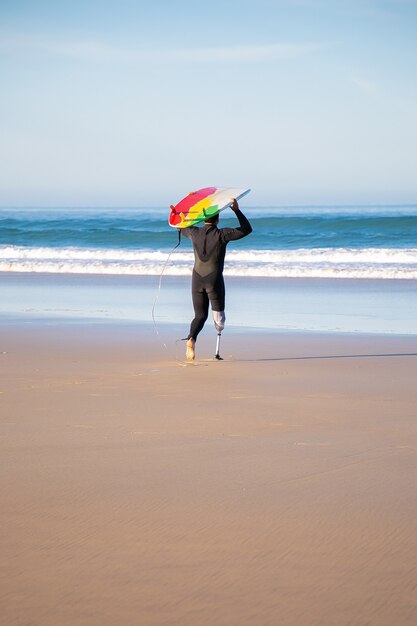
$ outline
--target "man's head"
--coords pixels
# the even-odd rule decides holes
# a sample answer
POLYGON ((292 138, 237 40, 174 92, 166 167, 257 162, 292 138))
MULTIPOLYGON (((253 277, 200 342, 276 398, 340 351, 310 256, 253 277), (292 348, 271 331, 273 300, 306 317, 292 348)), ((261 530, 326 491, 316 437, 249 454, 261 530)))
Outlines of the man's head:
POLYGON ((217 225, 219 221, 219 213, 218 213, 215 215, 205 219, 204 222, 208 224, 212 224, 217 225))

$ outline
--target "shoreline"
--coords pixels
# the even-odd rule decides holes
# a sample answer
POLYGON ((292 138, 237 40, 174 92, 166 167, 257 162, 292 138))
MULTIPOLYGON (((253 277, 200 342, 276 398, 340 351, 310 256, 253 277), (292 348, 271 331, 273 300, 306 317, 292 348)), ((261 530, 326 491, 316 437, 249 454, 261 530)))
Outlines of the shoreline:
MULTIPOLYGON (((271 282, 307 282, 318 283, 322 282, 351 283, 370 283, 374 284, 385 283, 397 283, 405 285, 417 283, 417 279, 412 278, 408 279, 402 278, 342 277, 321 277, 281 276, 277 277, 273 276, 235 276, 224 273, 224 277, 226 281, 271 282)), ((82 279, 82 278, 95 280, 106 279, 113 281, 123 280, 135 282, 143 280, 159 281, 161 273, 149 274, 128 274, 106 273, 59 272, 21 271, 6 271, 0 270, 0 278, 5 277, 34 277, 69 278, 82 279)), ((185 275, 177 275, 163 274, 163 280, 170 280, 187 281, 191 280, 191 268, 189 274, 185 275)))
MULTIPOLYGON (((393 334, 417 335, 417 319, 411 313, 417 309, 417 295, 416 282, 407 280, 268 278, 249 278, 226 277, 226 328, 240 328, 299 331, 393 334)), ((160 282, 159 276, 132 276, 72 274, 0 273, 0 287, 4 294, 1 313, 7 315, 43 316, 88 319, 126 320, 140 322, 152 321, 153 312, 157 324, 171 323, 188 326, 192 313, 189 277, 164 276, 160 282)))

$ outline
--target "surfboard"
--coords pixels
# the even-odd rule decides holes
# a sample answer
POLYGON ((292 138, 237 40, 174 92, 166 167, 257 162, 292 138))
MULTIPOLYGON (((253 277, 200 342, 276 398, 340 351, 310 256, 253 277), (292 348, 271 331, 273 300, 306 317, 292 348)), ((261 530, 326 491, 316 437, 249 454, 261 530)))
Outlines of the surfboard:
POLYGON ((197 224, 208 218, 213 216, 227 208, 233 203, 233 199, 239 200, 251 191, 250 189, 232 188, 207 187, 190 193, 175 205, 170 206, 171 211, 168 220, 169 226, 176 228, 186 228, 197 224))

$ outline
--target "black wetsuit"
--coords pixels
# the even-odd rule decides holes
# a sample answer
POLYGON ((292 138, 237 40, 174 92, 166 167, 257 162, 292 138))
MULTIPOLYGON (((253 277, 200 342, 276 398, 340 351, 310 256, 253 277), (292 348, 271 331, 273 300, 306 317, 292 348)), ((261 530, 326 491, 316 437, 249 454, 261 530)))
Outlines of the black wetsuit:
POLYGON ((192 277, 192 297, 195 315, 190 327, 190 332, 188 338, 196 339, 207 320, 210 302, 213 311, 223 312, 225 308, 225 289, 223 275, 224 262, 227 242, 240 239, 252 233, 252 228, 248 220, 238 208, 235 212, 239 222, 239 228, 219 228, 214 224, 205 223, 203 227, 191 227, 182 230, 183 235, 192 240, 195 259, 192 277))

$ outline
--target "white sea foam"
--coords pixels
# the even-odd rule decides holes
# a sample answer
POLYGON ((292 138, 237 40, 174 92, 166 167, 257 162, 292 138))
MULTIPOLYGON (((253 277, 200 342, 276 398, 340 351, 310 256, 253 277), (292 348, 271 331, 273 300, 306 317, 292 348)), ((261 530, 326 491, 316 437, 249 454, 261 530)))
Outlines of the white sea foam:
MULTIPOLYGON (((273 250, 228 250, 226 264, 225 275, 234 276, 316 278, 363 278, 386 279, 417 279, 417 249, 375 248, 359 249, 321 248, 319 249, 273 250)), ((0 246, 0 272, 30 272, 131 275, 160 275, 168 258, 168 252, 160 250, 101 249, 0 246)), ((193 252, 189 249, 180 249, 171 256, 164 272, 169 275, 191 275, 193 262, 193 252)))

